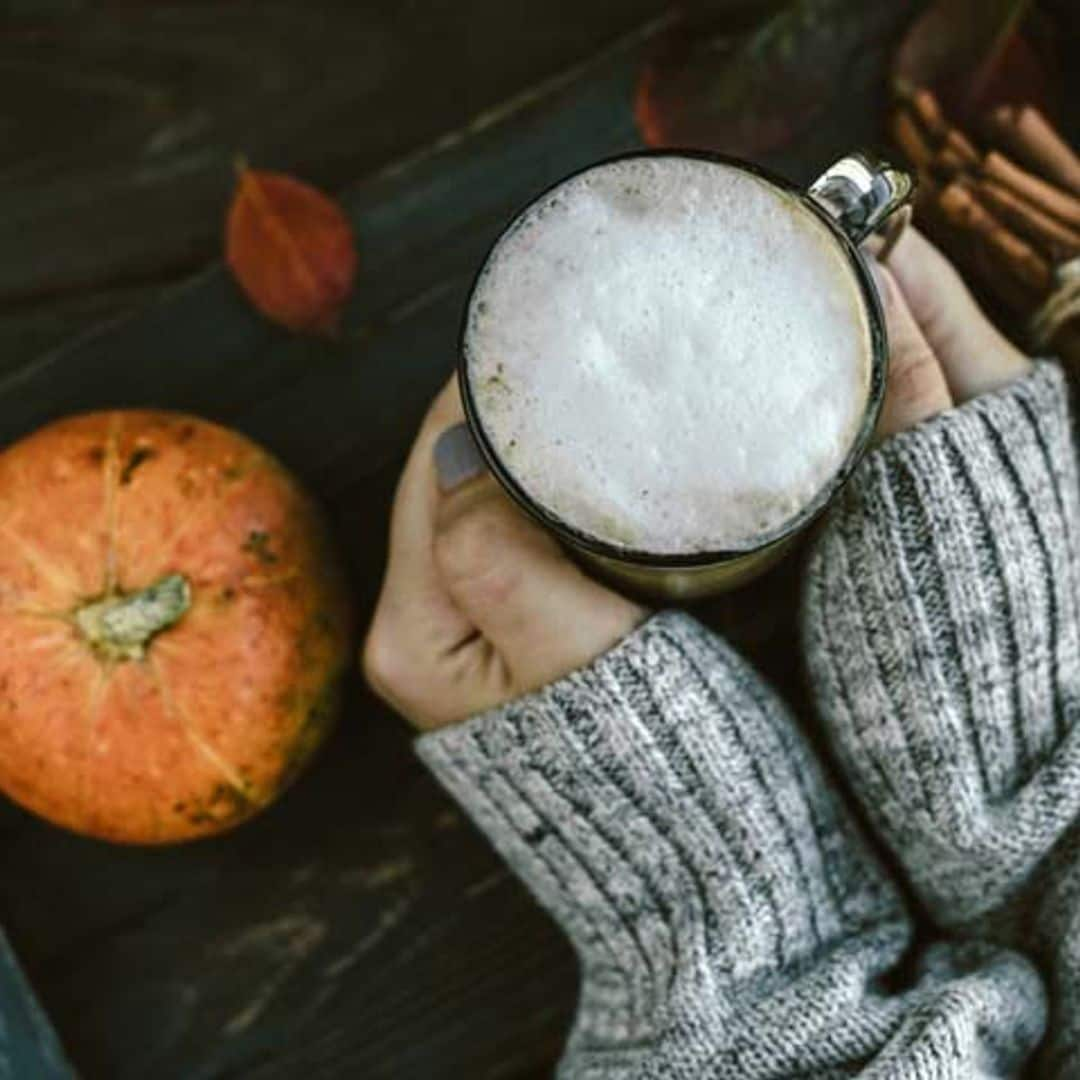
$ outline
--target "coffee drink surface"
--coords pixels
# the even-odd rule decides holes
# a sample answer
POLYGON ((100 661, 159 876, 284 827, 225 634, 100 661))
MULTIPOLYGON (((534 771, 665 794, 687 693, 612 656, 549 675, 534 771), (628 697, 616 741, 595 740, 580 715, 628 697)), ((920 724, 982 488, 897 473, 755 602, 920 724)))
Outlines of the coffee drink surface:
POLYGON ((528 496, 580 533, 615 546, 662 555, 744 550, 803 510, 842 466, 858 433, 867 408, 872 362, 871 329, 854 269, 829 229, 795 197, 744 170, 694 158, 665 156, 623 159, 579 173, 535 202, 496 245, 474 290, 467 317, 464 366, 480 424, 499 458, 528 496))

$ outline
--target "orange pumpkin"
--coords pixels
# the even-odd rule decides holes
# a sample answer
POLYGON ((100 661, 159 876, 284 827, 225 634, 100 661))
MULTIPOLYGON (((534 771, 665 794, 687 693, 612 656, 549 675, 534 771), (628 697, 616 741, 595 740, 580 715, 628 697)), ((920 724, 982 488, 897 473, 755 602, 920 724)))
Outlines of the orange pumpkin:
POLYGON ((123 843, 168 843, 210 834, 237 824, 270 802, 297 773, 329 730, 337 685, 348 655, 349 621, 343 581, 316 508, 291 476, 265 451, 235 432, 190 416, 148 411, 116 411, 69 418, 46 427, 0 453, 0 788, 26 808, 71 830, 123 843))

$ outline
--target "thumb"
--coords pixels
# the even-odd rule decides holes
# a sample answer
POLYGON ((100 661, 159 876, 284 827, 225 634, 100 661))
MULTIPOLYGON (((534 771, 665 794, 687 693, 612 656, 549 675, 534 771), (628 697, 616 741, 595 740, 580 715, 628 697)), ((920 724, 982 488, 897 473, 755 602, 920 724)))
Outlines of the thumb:
POLYGON ((510 674, 514 692, 536 689, 589 662, 621 639, 644 617, 644 610, 584 575, 549 534, 524 516, 508 499, 490 476, 461 466, 464 440, 471 438, 461 424, 443 435, 443 446, 436 449, 436 459, 456 458, 451 490, 443 490, 435 517, 434 560, 450 599, 502 659, 510 674), (456 452, 447 453, 446 447, 456 442, 456 452))
POLYGON ((941 364, 916 321, 903 294, 889 270, 874 262, 872 266, 886 317, 890 353, 885 399, 878 429, 879 437, 888 438, 952 407, 953 402, 941 364))

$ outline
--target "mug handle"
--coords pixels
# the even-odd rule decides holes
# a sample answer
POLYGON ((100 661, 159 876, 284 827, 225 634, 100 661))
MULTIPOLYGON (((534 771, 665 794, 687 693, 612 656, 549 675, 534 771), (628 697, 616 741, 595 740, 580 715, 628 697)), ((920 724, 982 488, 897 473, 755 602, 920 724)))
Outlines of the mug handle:
POLYGON ((911 204, 917 183, 911 174, 866 151, 860 151, 846 156, 835 163, 809 186, 808 195, 833 218, 854 244, 865 247, 868 252, 880 260, 887 258, 912 216, 911 204))

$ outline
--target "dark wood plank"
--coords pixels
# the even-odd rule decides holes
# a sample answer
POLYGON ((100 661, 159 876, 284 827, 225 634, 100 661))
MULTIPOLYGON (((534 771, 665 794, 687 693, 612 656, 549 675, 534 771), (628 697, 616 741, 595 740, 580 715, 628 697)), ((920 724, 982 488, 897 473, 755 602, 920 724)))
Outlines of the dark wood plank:
MULTIPOLYGON (((335 1077, 454 1078, 510 1077, 541 1068, 556 1053, 574 1005, 575 963, 565 942, 416 763, 404 726, 352 680, 341 730, 309 775, 266 816, 231 836, 168 852, 114 849, 66 835, 0 805, 0 913, 76 1064, 90 1080, 335 1077)), ((7 366, 0 375, 0 442, 70 410, 122 404, 149 404, 194 410, 238 426, 266 443, 297 469, 327 504, 347 559, 361 619, 370 611, 384 561, 387 512, 400 462, 422 409, 452 368, 460 310, 481 255, 515 208, 542 186, 590 160, 635 144, 628 106, 643 43, 633 41, 498 116, 491 116, 345 193, 361 241, 364 269, 343 342, 332 344, 291 338, 254 316, 222 269, 215 267, 127 321, 63 351, 7 366)), ((801 701, 794 628, 798 565, 791 561, 748 596, 727 597, 701 609, 797 701, 801 701)), ((889 34, 883 29, 856 55, 844 58, 830 120, 770 164, 804 180, 842 151, 875 134, 889 34)))
MULTIPOLYGON (((333 749, 279 807, 236 835, 173 852, 119 851, 60 834, 9 808, 0 813, 0 908, 79 1066, 91 1077, 474 1077, 514 1075, 557 1050, 574 1003, 574 966, 567 945, 414 762, 405 729, 355 683, 333 749)), ((489 117, 429 153, 374 177, 345 196, 362 243, 364 270, 343 343, 331 345, 288 337, 254 316, 222 270, 215 268, 133 319, 71 349, 10 370, 0 382, 0 439, 7 441, 57 414, 88 407, 139 403, 195 410, 239 426, 272 447, 327 500, 348 559, 362 617, 370 608, 381 572, 388 504, 399 464, 424 405, 452 368, 461 307, 482 253, 517 207, 540 187, 594 158, 636 144, 628 106, 641 52, 633 43, 498 118, 489 117)), ((790 603, 773 605, 774 622, 742 625, 744 606, 720 602, 711 613, 790 684, 795 649, 776 647, 789 627, 790 603)), ((806 177, 874 124, 865 107, 776 164, 806 177)), ((860 77, 868 86, 880 76, 881 48, 860 58, 860 77)))
MULTIPOLYGON (((114 849, 58 833, 9 806, 0 809, 0 914, 79 1068, 90 1078, 329 1077, 509 1077, 554 1056, 574 1006, 575 967, 567 944, 417 765, 403 724, 373 701, 355 679, 333 748, 281 804, 236 835, 170 852, 114 849)), ((350 568, 362 616, 369 610, 384 558, 385 526, 395 475, 418 416, 453 364, 456 327, 468 282, 485 247, 527 194, 590 157, 632 144, 634 134, 626 106, 638 60, 630 46, 519 110, 363 184, 346 198, 363 246, 365 272, 348 320, 349 340, 335 346, 291 338, 254 316, 225 273, 215 268, 127 323, 8 373, 0 382, 0 439, 8 439, 58 413, 107 404, 141 402, 197 410, 243 427, 288 459, 329 504, 350 568)))
POLYGON ((260 165, 293 171, 335 189, 583 57, 662 9, 666 0, 547 0, 541 9, 491 0, 364 1, 340 0, 109 4, 25 0, 0 28, 0 95, 7 104, 0 144, 0 250, 20 257, 0 259, 0 302, 188 272, 218 252, 222 213, 232 184, 234 158, 242 152, 260 165))
POLYGON ((17 303, 5 310, 0 309, 0 378, 6 372, 74 340, 90 331, 129 315, 156 300, 165 289, 163 285, 149 283, 120 288, 92 289, 33 303, 17 303))

